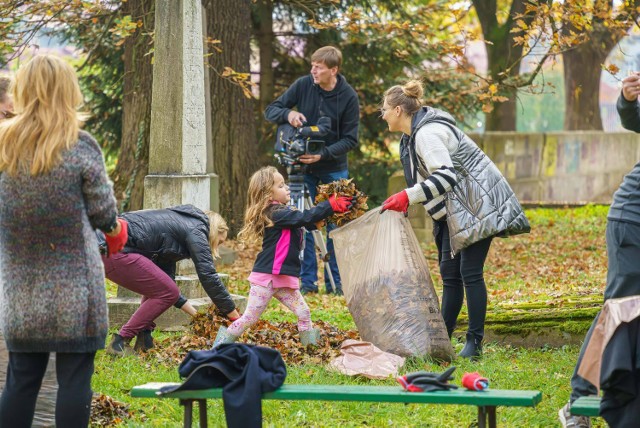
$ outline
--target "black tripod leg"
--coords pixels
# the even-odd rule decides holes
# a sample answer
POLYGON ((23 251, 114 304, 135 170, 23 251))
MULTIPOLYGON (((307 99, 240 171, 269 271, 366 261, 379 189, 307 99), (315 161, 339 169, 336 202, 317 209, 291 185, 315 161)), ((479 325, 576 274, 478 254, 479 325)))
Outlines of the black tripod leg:
MULTIPOLYGON (((328 277, 333 290, 336 291, 336 287, 335 283, 329 262, 330 256, 324 239, 320 230, 313 230, 312 233, 316 247, 319 249, 320 255, 325 265, 327 274, 328 277)), ((305 195, 304 201, 305 205, 305 209, 310 209, 313 205, 310 197, 305 195)))

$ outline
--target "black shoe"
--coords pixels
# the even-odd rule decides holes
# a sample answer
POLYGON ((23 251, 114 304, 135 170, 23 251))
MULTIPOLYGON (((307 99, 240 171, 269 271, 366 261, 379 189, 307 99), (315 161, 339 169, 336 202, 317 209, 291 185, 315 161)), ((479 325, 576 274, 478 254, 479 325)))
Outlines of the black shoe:
POLYGON ((131 338, 125 338, 118 334, 113 334, 113 339, 111 343, 107 346, 106 351, 107 354, 118 356, 122 356, 133 355, 134 352, 130 345, 131 338))
POLYGON ((343 296, 344 294, 342 289, 336 289, 334 293, 337 296, 343 296))
POLYGON ((468 333, 467 334, 467 339, 464 347, 462 351, 458 355, 459 357, 466 358, 473 360, 477 359, 481 356, 482 352, 482 339, 478 339, 474 336, 468 333))
POLYGON ((302 294, 315 294, 319 292, 318 286, 314 283, 303 283, 300 288, 301 295, 302 294))
POLYGON ((145 351, 145 352, 153 348, 154 348, 154 343, 151 330, 143 330, 138 333, 134 346, 134 349, 136 352, 145 351))

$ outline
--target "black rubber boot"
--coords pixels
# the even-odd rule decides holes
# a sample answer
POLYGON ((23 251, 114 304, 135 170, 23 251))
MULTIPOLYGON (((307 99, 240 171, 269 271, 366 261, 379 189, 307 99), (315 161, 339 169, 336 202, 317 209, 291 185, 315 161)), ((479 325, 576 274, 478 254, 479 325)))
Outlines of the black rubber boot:
POLYGON ((107 346, 106 351, 107 354, 123 357, 122 356, 134 355, 134 352, 130 345, 131 338, 125 338, 120 335, 116 333, 113 335, 113 339, 111 343, 107 346))
POLYGON ((482 339, 476 338, 473 334, 467 333, 466 337, 466 341, 465 345, 463 349, 458 355, 459 357, 466 358, 473 360, 477 359, 481 356, 482 352, 482 339))
POLYGON ((151 330, 143 330, 138 333, 134 346, 134 349, 136 352, 145 351, 145 352, 153 348, 154 348, 154 343, 151 330))

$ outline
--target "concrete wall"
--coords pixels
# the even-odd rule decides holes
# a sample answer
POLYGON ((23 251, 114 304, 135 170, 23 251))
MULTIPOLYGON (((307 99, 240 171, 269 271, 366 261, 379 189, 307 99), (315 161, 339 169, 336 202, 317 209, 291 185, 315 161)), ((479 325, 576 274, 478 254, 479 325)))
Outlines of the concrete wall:
POLYGON ((543 134, 535 134, 503 132, 470 135, 495 163, 506 177, 519 199, 523 202, 573 203, 590 202, 607 204, 611 202, 612 196, 624 177, 640 159, 640 135, 628 132, 615 133, 593 132, 563 132, 543 134))

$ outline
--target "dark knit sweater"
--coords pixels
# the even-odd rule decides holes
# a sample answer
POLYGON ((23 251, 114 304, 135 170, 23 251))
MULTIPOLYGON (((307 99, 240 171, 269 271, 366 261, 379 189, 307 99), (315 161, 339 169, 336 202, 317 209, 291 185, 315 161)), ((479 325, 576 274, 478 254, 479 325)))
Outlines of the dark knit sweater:
POLYGON ((0 175, 0 284, 2 288, 0 311, 3 331, 9 352, 93 352, 104 347, 108 324, 103 268, 94 229, 110 230, 114 226, 117 213, 112 187, 107 176, 101 150, 95 140, 87 133, 81 132, 77 144, 62 153, 62 162, 49 173, 36 176, 21 173, 14 177, 4 173, 0 175))

